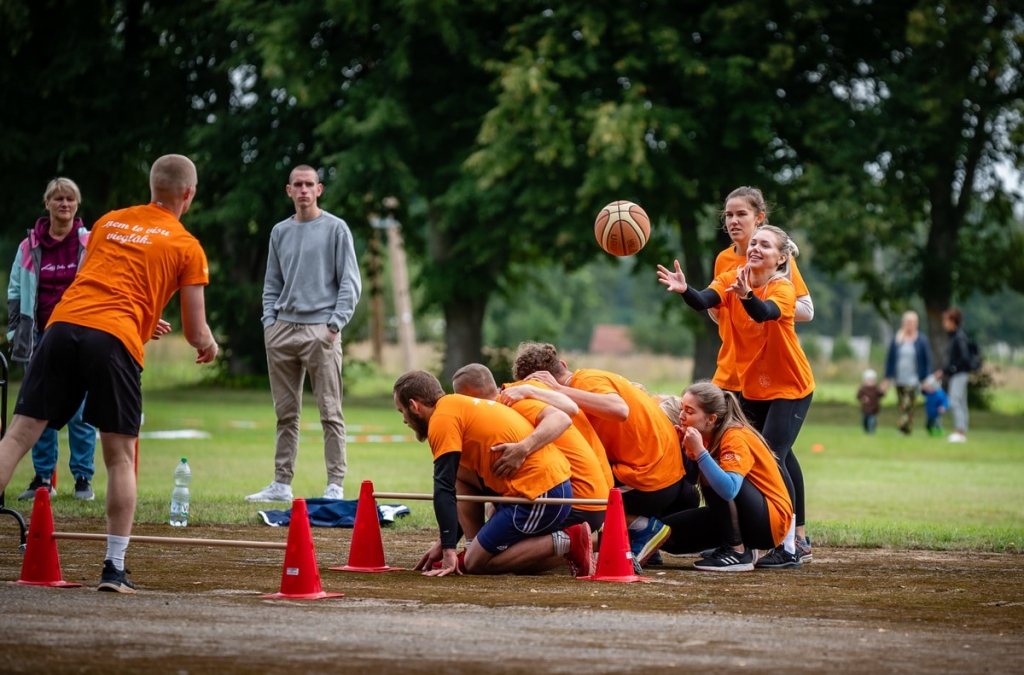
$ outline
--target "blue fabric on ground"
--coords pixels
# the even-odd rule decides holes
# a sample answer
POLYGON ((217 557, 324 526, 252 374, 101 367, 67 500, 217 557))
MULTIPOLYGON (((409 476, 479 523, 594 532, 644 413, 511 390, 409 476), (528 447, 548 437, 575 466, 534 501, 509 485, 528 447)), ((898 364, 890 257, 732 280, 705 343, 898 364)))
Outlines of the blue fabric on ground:
MULTIPOLYGON (((319 498, 305 499, 311 526, 318 527, 341 527, 350 528, 354 526, 358 500, 338 500, 319 498)), ((383 525, 389 525, 393 523, 396 517, 402 517, 409 514, 410 510, 405 505, 382 505, 377 505, 379 522, 383 525)), ((258 514, 267 525, 275 527, 289 526, 291 515, 291 509, 258 511, 258 514)))

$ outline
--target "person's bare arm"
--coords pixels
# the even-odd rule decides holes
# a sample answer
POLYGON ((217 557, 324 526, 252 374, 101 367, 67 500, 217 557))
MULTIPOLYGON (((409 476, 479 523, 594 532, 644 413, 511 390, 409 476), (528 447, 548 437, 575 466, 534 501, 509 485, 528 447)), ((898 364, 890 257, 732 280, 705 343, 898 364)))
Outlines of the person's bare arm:
POLYGON ((491 450, 499 455, 492 465, 492 471, 496 476, 504 478, 510 477, 516 473, 529 455, 560 437, 572 424, 570 417, 564 412, 552 406, 546 406, 538 415, 535 430, 521 441, 514 443, 503 443, 492 446, 491 450))
POLYGON ((535 399, 561 410, 571 417, 575 416, 579 411, 578 405, 564 394, 549 389, 527 385, 517 385, 503 390, 500 395, 501 402, 510 406, 516 402, 525 398, 535 399))
POLYGON ((211 363, 216 357, 219 349, 206 320, 204 290, 204 285, 190 285, 181 287, 180 294, 183 335, 188 343, 197 350, 196 363, 211 363))
POLYGON ((614 392, 604 394, 588 392, 559 384, 548 371, 538 371, 528 376, 526 380, 538 380, 555 391, 566 395, 588 414, 615 421, 625 421, 629 415, 629 409, 623 398, 614 392))

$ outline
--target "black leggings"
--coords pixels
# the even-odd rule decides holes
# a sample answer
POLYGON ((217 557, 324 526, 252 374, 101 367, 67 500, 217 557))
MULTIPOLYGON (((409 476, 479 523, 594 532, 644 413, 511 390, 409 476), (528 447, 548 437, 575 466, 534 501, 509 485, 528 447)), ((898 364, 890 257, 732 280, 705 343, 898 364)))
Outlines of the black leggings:
POLYGON ((797 526, 803 526, 805 522, 805 501, 804 482, 801 468, 792 448, 808 412, 814 392, 798 400, 780 399, 761 401, 742 398, 741 403, 750 423, 761 433, 776 456, 794 507, 797 526))
MULTIPOLYGON (((623 509, 626 514, 638 516, 656 517, 660 519, 662 515, 693 506, 698 506, 700 499, 700 495, 694 486, 684 479, 680 480, 665 488, 645 492, 635 489, 622 491, 623 509)), ((616 487, 622 487, 621 483, 616 479, 616 487)))
POLYGON ((693 553, 725 544, 732 546, 742 543, 746 547, 758 549, 771 549, 778 545, 774 540, 766 497, 745 478, 734 500, 726 501, 708 486, 701 486, 706 506, 687 510, 665 516, 662 520, 672 528, 671 536, 662 547, 667 553, 678 554, 693 553))

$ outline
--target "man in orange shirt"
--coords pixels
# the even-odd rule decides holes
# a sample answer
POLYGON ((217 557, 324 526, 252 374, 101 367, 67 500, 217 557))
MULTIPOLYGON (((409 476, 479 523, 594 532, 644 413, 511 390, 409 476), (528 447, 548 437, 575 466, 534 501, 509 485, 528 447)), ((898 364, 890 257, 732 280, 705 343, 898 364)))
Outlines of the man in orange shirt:
MULTIPOLYGON (((580 410, 567 396, 551 391, 550 396, 562 398, 561 408, 533 398, 522 398, 508 405, 535 426, 535 431, 522 442, 494 446, 495 461, 492 467, 496 474, 507 477, 515 474, 532 452, 550 442, 568 459, 571 472, 570 480, 574 498, 606 500, 610 489, 605 473, 612 474, 605 459, 603 468, 594 450, 574 425, 565 408, 580 410)), ((453 377, 453 388, 455 393, 485 400, 499 400, 500 392, 491 372, 485 365, 473 363, 460 368, 453 377)), ((605 505, 579 504, 573 506, 563 525, 570 526, 586 521, 592 531, 599 531, 604 524, 605 505)))
POLYGON ((552 344, 524 343, 519 347, 513 368, 514 378, 540 382, 555 391, 566 395, 583 410, 604 445, 617 486, 623 486, 623 503, 634 562, 637 567, 644 564, 669 537, 671 530, 659 520, 658 516, 696 506, 700 500, 694 485, 685 482, 681 448, 673 424, 649 395, 624 377, 607 371, 584 369, 570 372, 552 344))
POLYGON ((169 326, 159 318, 166 304, 179 288, 184 337, 197 351, 196 363, 212 363, 219 350, 205 319, 204 287, 208 282, 208 264, 200 243, 178 220, 189 209, 196 192, 197 176, 194 164, 182 155, 165 155, 154 162, 150 173, 151 203, 111 212, 96 221, 82 267, 55 309, 35 355, 26 370, 10 429, 0 443, 0 493, 7 487, 15 467, 47 427, 60 428, 70 419, 88 393, 82 418, 99 429, 108 476, 106 507, 108 542, 99 591, 135 592, 123 563, 137 503, 134 455, 141 417, 141 374, 144 362, 144 342, 168 332, 169 326))
POLYGON ((434 460, 434 507, 441 537, 416 564, 428 577, 462 573, 455 548, 463 532, 468 542, 464 553, 465 571, 472 574, 533 573, 549 569, 566 557, 577 576, 590 576, 593 572, 592 539, 586 522, 565 530, 563 524, 570 510, 569 504, 496 504, 495 514, 484 523, 483 503, 457 503, 456 494, 485 494, 534 500, 540 498, 571 499, 570 464, 552 444, 545 445, 536 450, 511 477, 497 476, 492 467, 495 454, 491 449, 500 444, 522 442, 535 428, 515 411, 494 401, 486 401, 456 394, 446 395, 436 377, 424 371, 409 371, 396 380, 393 391, 396 407, 420 441, 428 440, 434 460))

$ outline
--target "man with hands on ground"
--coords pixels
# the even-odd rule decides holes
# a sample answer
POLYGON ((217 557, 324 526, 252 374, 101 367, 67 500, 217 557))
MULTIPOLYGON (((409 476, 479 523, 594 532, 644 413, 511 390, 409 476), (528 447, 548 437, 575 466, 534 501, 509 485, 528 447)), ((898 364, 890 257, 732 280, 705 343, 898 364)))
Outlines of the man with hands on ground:
POLYGON ((409 371, 397 379, 393 391, 396 408, 420 441, 428 441, 434 460, 434 508, 440 532, 439 538, 415 566, 430 577, 462 573, 455 547, 464 532, 467 543, 464 553, 465 571, 471 574, 538 573, 569 561, 574 573, 581 575, 593 574, 592 540, 587 526, 567 532, 563 524, 570 511, 569 504, 496 504, 495 514, 484 523, 483 502, 459 507, 456 494, 482 494, 530 499, 572 497, 570 464, 554 445, 545 445, 529 455, 512 477, 498 477, 492 468, 495 445, 523 442, 535 429, 522 415, 499 403, 456 394, 446 395, 436 377, 424 371, 409 371))

